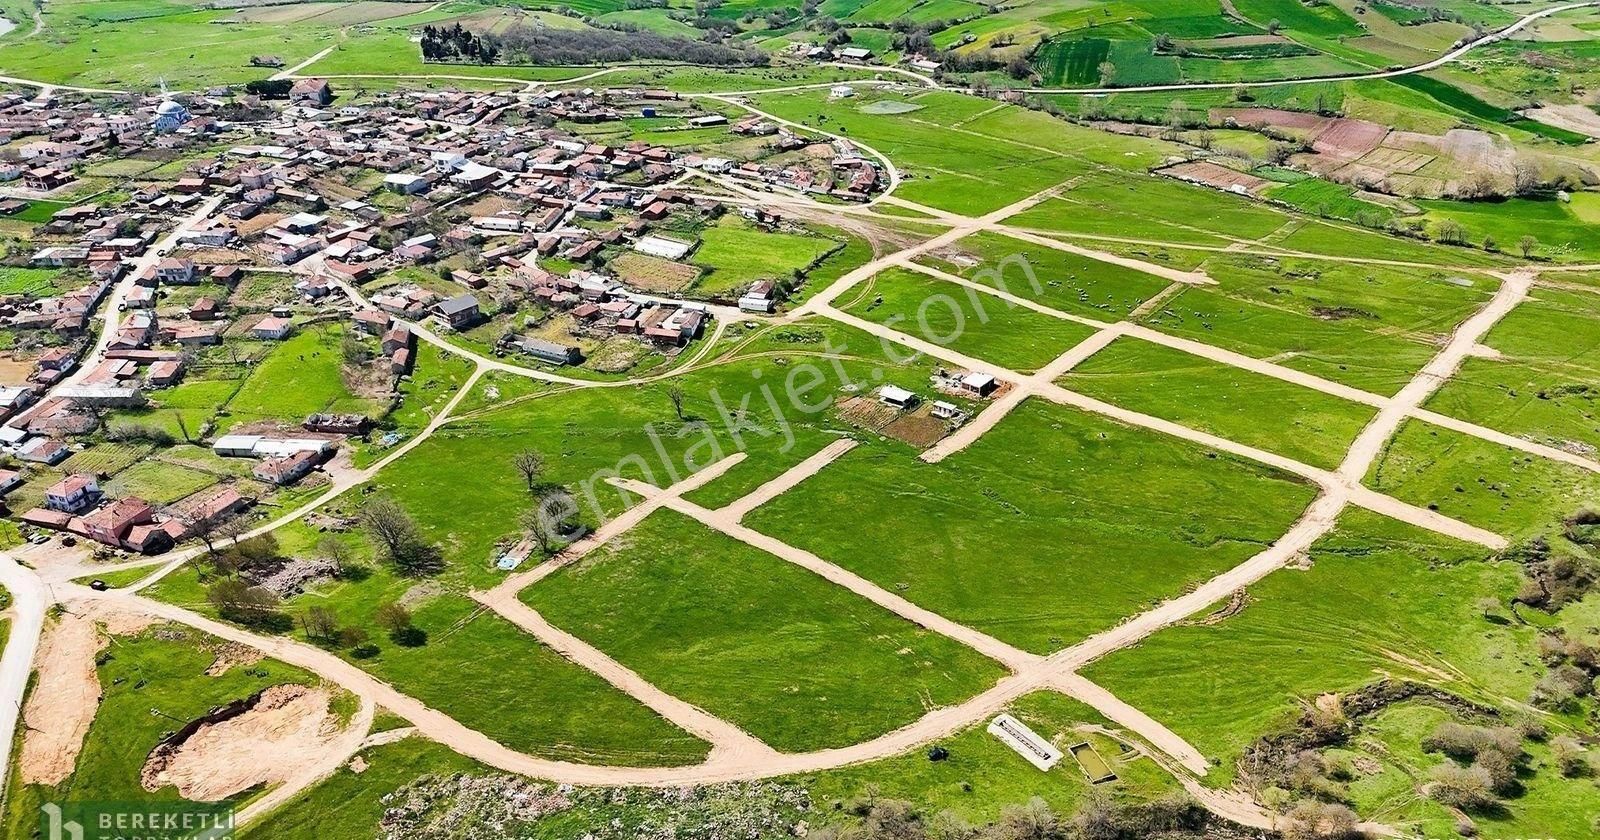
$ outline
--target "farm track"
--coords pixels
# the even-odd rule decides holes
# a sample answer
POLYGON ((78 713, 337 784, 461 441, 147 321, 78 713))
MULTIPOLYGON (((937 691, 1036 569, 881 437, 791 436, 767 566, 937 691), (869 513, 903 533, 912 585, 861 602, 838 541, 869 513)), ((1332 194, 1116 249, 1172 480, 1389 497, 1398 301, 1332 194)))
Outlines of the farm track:
MULTIPOLYGON (((1227 594, 1280 568, 1332 529, 1340 513, 1352 503, 1475 542, 1493 544, 1499 537, 1440 516, 1428 516, 1358 484, 1402 422, 1411 416, 1555 459, 1554 452, 1528 449, 1524 440, 1423 410, 1420 405, 1456 371, 1487 331, 1518 304, 1536 278, 1532 272, 1501 274, 1501 288, 1486 307, 1459 326, 1444 348, 1393 398, 1378 397, 1277 366, 1125 323, 1099 326, 1101 332, 1031 377, 1002 370, 1017 395, 982 412, 939 457, 961 450, 1029 396, 1038 396, 1258 459, 1268 454, 1073 394, 1052 381, 1118 335, 1185 345, 1177 349, 1378 407, 1380 412, 1363 431, 1301 519, 1273 546, 1181 597, 1164 602, 1102 633, 1045 657, 1005 650, 1000 643, 891 595, 825 561, 806 555, 803 565, 913 621, 967 642, 1013 666, 1013 674, 964 703, 935 710, 909 725, 862 744, 805 754, 778 754, 727 724, 702 718, 627 670, 603 673, 604 663, 591 658, 596 672, 706 734, 715 746, 706 764, 677 768, 602 767, 541 759, 508 749, 325 651, 281 637, 261 636, 137 593, 197 555, 193 550, 157 560, 93 567, 97 571, 160 566, 135 588, 100 593, 68 582, 92 569, 71 564, 51 566, 43 575, 18 561, 35 557, 27 548, 0 558, 0 580, 15 596, 13 629, 0 666, 0 707, 19 708, 47 605, 81 600, 186 624, 308 669, 358 694, 364 710, 380 704, 412 720, 417 732, 486 763, 509 771, 578 784, 672 785, 768 777, 821 770, 892 756, 974 724, 1031 690, 1055 689, 1083 699, 1196 776, 1206 773, 1205 759, 1179 736, 1076 674, 1084 665, 1210 607, 1227 594)), ((891 188, 873 201, 908 207, 952 226, 937 237, 871 261, 841 278, 778 324, 813 314, 841 321, 944 360, 998 371, 997 367, 906 336, 833 309, 840 295, 892 265, 927 271, 912 258, 985 230, 1131 267, 1181 283, 1208 283, 1210 278, 1063 243, 1035 232, 1006 227, 1003 220, 1050 197, 1056 187, 974 219, 927 208, 891 196, 900 175, 886 155, 862 145, 885 164, 891 188)), ((447 422, 484 373, 493 369, 576 388, 630 386, 696 370, 717 343, 713 340, 689 363, 654 377, 603 382, 562 377, 482 357, 413 324, 420 338, 474 362, 475 369, 426 429, 369 468, 343 471, 320 497, 245 536, 259 534, 298 520, 411 451, 447 422)), ((794 562, 793 549, 738 524, 744 513, 807 478, 849 448, 829 448, 720 512, 705 509, 680 498, 687 489, 633 487, 646 501, 601 528, 587 548, 572 547, 577 557, 644 518, 632 513, 670 507, 794 562)), ((1250 826, 1270 827, 1273 815, 1230 793, 1207 790, 1179 771, 1192 793, 1213 812, 1250 826)), ((342 748, 245 812, 257 818, 340 767, 361 744, 354 738, 355 747, 342 748)), ((564 556, 474 596, 516 621, 515 592, 572 561, 564 556)), ((1594 4, 1587 1, 1544 10, 1424 65, 1377 74, 1329 78, 1383 78, 1430 70, 1551 14, 1594 4)), ((97 347, 103 349, 118 324, 114 307, 109 305, 97 347)), ((110 92, 0 77, 0 82, 96 93, 110 92)), ((762 113, 730 98, 754 92, 693 94, 762 113)), ((0 740, 13 735, 17 716, 0 712, 0 740)), ((1149 91, 1239 86, 1232 84, 1156 86, 1149 91)), ((166 242, 215 208, 210 208, 176 228, 166 242)), ((553 84, 564 84, 614 73, 614 68, 553 84)), ((572 647, 563 652, 581 663, 589 654, 572 647)), ((1132 92, 1138 88, 1121 88, 1069 93, 1132 92)), ((325 51, 292 70, 312 65, 325 51)), ((533 88, 544 83, 510 80, 533 88)), ((871 214, 871 207, 846 211, 871 214)))

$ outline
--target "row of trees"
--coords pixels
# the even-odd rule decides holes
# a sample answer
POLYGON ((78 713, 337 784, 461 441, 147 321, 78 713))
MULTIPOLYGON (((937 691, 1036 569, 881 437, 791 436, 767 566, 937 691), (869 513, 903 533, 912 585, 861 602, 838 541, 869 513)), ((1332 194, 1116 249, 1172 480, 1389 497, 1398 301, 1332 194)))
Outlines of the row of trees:
POLYGON ((421 52, 424 61, 464 61, 485 64, 494 64, 499 57, 499 48, 491 42, 486 42, 481 36, 466 29, 458 22, 448 28, 424 27, 420 41, 421 52))
POLYGON ((576 65, 647 60, 684 62, 710 66, 765 66, 770 60, 767 54, 754 46, 729 46, 711 33, 706 40, 667 36, 648 31, 624 28, 606 29, 561 30, 542 26, 517 26, 497 34, 476 34, 457 25, 446 29, 425 27, 421 39, 422 56, 426 61, 456 61, 486 64, 576 65))

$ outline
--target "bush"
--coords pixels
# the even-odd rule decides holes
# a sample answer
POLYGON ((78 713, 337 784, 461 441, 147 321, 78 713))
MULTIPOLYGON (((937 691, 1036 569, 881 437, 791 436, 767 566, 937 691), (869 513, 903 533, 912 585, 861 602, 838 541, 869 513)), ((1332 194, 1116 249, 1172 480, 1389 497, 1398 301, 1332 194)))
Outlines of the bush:
POLYGON ((1492 791, 1492 780, 1488 771, 1477 765, 1465 768, 1452 764, 1446 764, 1434 769, 1429 789, 1430 797, 1444 805, 1467 811, 1484 811, 1499 804, 1492 791))

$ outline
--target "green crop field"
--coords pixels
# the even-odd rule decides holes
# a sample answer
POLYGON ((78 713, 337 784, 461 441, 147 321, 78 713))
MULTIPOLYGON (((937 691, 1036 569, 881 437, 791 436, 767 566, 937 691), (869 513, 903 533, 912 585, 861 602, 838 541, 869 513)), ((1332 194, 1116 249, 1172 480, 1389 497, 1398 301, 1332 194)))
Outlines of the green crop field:
POLYGON ((1109 54, 1110 42, 1102 38, 1070 38, 1066 39, 1053 39, 1042 44, 1033 57, 1033 65, 1042 77, 1044 83, 1050 85, 1071 85, 1094 86, 1099 84, 1101 75, 1099 68, 1109 54))

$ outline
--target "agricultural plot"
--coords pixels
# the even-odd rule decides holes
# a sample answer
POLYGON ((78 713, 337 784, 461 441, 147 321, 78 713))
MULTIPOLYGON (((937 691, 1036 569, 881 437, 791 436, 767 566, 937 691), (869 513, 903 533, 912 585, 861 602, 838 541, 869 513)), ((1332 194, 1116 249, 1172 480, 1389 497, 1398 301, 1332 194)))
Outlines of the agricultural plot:
POLYGON ((1051 39, 1040 46, 1033 56, 1033 66, 1040 75, 1043 84, 1050 86, 1070 85, 1097 86, 1101 80, 1101 64, 1106 61, 1110 51, 1110 41, 1103 38, 1072 37, 1051 39))
POLYGON ((1236 760, 1256 738, 1288 729, 1319 695, 1350 691, 1385 677, 1427 682, 1471 699, 1497 703, 1502 698, 1526 698, 1543 668, 1534 655, 1533 630, 1522 624, 1487 621, 1479 602, 1488 597, 1502 602, 1516 593, 1520 575, 1512 562, 1486 560, 1480 550, 1362 511, 1351 510, 1341 519, 1338 529, 1311 547, 1304 569, 1283 569, 1252 585, 1238 604, 1220 604, 1210 617, 1163 630, 1138 645, 1090 665, 1085 675, 1168 726, 1219 764, 1205 783, 1224 787, 1233 777, 1236 760))
POLYGON ((1074 368, 1060 383, 1065 387, 1127 408, 1163 418, 1330 470, 1338 467, 1349 445, 1375 414, 1375 409, 1275 379, 1132 338, 1121 338, 1074 368))
POLYGON ((1014 370, 1033 372, 1093 333, 1091 328, 1027 309, 935 277, 900 268, 892 268, 877 275, 852 304, 842 307, 845 311, 927 341, 1014 370))
POLYGON ((1277 539, 1314 496, 1314 489, 1275 472, 1144 430, 1119 425, 1078 411, 1028 400, 970 447, 934 466, 901 451, 859 448, 745 518, 748 525, 845 567, 929 609, 1029 651, 1045 654, 1113 625, 1150 604, 1235 565, 1277 539), (834 511, 849 517, 849 527, 829 525, 817 512, 834 511), (873 517, 854 516, 862 498, 875 499, 873 517))
POLYGON ((1502 202, 1480 203, 1433 200, 1418 200, 1432 221, 1449 220, 1460 223, 1469 245, 1480 246, 1490 237, 1506 253, 1520 256, 1522 237, 1532 237, 1530 255, 1555 261, 1592 262, 1600 258, 1600 245, 1595 244, 1594 225, 1580 217, 1568 203, 1555 200, 1510 199, 1502 202))
POLYGON ((702 241, 691 260, 706 271, 694 288, 700 293, 712 296, 735 296, 755 280, 768 279, 783 283, 792 283, 819 260, 840 246, 835 241, 816 235, 762 231, 740 217, 730 215, 702 233, 702 241))
POLYGON ((1404 424, 1368 473, 1364 483, 1376 490, 1478 526, 1498 532, 1515 540, 1558 531, 1562 520, 1586 508, 1600 507, 1600 476, 1574 466, 1532 456, 1477 438, 1412 420, 1404 424))
POLYGON ((1349 15, 1331 3, 1305 4, 1295 0, 1235 0, 1233 7, 1247 20, 1263 27, 1275 19, 1286 29, 1320 38, 1337 38, 1341 36, 1359 36, 1364 32, 1349 15))
POLYGON ((1324 263, 1311 260, 1229 256, 1213 258, 1204 265, 1219 287, 1188 287, 1144 320, 1151 327, 1260 358, 1271 358, 1283 365, 1377 393, 1390 394, 1397 390, 1436 353, 1436 342, 1490 297, 1494 282, 1479 275, 1458 275, 1445 271, 1324 263))
POLYGON ((688 764, 702 760, 708 745, 679 729, 581 667, 550 650, 506 620, 459 595, 447 594, 418 600, 416 594, 409 597, 415 627, 423 631, 427 642, 418 648, 386 643, 380 657, 354 662, 381 679, 513 749, 553 758, 591 763, 645 766, 688 764))
POLYGON ((1600 448, 1600 427, 1595 401, 1600 394, 1600 299, 1594 293, 1537 287, 1531 299, 1521 303, 1492 330, 1482 343, 1496 355, 1468 359, 1459 372, 1427 404, 1436 411, 1570 450, 1591 453, 1600 448))
POLYGON ((1453 248, 1437 247, 1385 234, 1322 222, 1297 220, 1286 232, 1272 239, 1271 245, 1287 250, 1334 257, 1370 258, 1374 254, 1382 254, 1385 259, 1432 265, 1481 267, 1506 264, 1510 261, 1502 256, 1468 248, 1453 248))
POLYGON ((1233 241, 1269 236, 1291 220, 1285 214, 1247 200, 1180 182, 1101 174, 1085 178, 1056 197, 1008 220, 1014 226, 1052 232, 1097 235, 1135 239, 1147 238, 1180 243, 1224 246, 1233 241))
POLYGON ((989 232, 982 232, 965 238, 940 251, 918 257, 920 263, 1059 310, 1104 321, 1117 321, 1168 286, 1165 280, 1140 271, 989 232))
POLYGON ((351 393, 342 373, 343 361, 340 343, 344 330, 336 327, 331 329, 305 329, 271 348, 264 359, 254 367, 227 407, 229 426, 269 419, 297 423, 310 413, 329 412, 379 413, 377 401, 356 396, 351 393))
POLYGON ((607 546, 522 592, 521 598, 555 625, 586 640, 663 689, 737 725, 780 751, 797 752, 859 743, 910 722, 931 708, 952 704, 990 686, 1005 670, 963 645, 916 626, 803 569, 716 532, 677 513, 660 510, 630 532, 621 544, 607 546))

